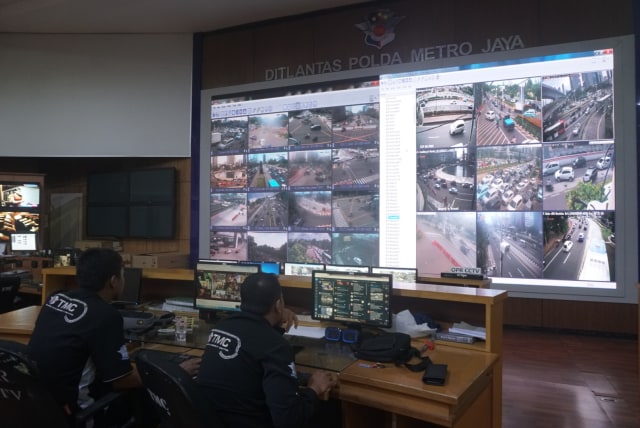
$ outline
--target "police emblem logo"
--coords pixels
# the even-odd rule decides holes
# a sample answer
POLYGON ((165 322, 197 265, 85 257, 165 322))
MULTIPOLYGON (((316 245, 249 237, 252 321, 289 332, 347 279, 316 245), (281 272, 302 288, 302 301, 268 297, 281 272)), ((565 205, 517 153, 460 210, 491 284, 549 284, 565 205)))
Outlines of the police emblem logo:
POLYGON ((380 49, 391 42, 395 39, 395 28, 397 25, 404 17, 399 16, 387 9, 381 9, 377 11, 370 13, 364 22, 354 25, 365 33, 365 44, 380 49))

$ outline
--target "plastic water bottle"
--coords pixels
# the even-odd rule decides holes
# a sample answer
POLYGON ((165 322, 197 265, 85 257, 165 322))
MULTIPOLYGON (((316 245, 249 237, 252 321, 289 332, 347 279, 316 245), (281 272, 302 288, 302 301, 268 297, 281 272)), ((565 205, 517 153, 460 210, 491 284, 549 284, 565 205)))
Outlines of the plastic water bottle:
POLYGON ((182 317, 177 317, 175 320, 175 340, 178 342, 182 342, 180 343, 186 342, 187 331, 186 320, 182 317))

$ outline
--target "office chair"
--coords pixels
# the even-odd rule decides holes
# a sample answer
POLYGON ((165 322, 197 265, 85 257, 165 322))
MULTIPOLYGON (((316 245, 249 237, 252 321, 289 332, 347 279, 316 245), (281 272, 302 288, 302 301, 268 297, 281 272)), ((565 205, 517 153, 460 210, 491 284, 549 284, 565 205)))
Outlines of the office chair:
MULTIPOLYGON (((62 407, 55 399, 53 395, 39 378, 37 368, 27 355, 27 345, 12 341, 0 340, 0 390, 4 393, 0 394, 0 412, 3 426, 27 428, 78 428, 85 427, 87 422, 104 409, 115 400, 123 397, 125 393, 114 393, 108 394, 95 402, 90 406, 78 412, 73 418, 69 418, 62 407)), ((121 428, 132 426, 134 422, 131 418, 121 428)))
POLYGON ((15 300, 17 296, 21 281, 20 277, 16 275, 0 275, 0 313, 8 312, 15 309, 15 300))
POLYGON ((178 362, 169 358, 166 352, 143 349, 136 353, 135 360, 139 374, 160 419, 162 428, 180 428, 184 427, 197 428, 210 428, 225 426, 200 395, 197 385, 187 372, 180 367, 178 362))

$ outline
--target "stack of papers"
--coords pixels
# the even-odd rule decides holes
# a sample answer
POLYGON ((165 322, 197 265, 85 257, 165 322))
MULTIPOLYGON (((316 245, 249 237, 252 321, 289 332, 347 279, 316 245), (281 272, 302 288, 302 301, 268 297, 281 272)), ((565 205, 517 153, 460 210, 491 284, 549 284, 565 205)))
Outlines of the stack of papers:
POLYGON ((292 326, 289 331, 285 333, 286 335, 307 337, 312 338, 323 338, 325 333, 325 327, 319 327, 305 326, 299 325, 297 328, 292 326))
POLYGON ((463 321, 459 323, 453 323, 453 325, 449 328, 449 332, 463 334, 484 340, 486 340, 486 330, 484 327, 474 326, 463 321))

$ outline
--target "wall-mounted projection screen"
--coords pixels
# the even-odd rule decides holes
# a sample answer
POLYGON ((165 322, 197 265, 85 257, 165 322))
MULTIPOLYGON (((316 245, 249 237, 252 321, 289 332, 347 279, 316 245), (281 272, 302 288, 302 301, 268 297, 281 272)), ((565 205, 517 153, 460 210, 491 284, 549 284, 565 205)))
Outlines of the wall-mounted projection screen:
POLYGON ((2 132, 2 156, 49 157, 189 157, 191 153, 191 109, 193 36, 189 34, 161 35, 106 34, 0 34, 0 91, 2 98, 0 105, 0 128, 2 132))
POLYGON ((621 302, 637 301, 637 202, 633 40, 630 36, 423 63, 428 69, 406 64, 366 71, 367 75, 341 74, 309 78, 203 91, 200 166, 200 258, 206 258, 418 268, 419 276, 438 276, 454 267, 480 267, 492 280, 493 288, 508 289, 512 296, 621 302))

